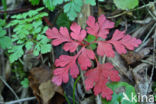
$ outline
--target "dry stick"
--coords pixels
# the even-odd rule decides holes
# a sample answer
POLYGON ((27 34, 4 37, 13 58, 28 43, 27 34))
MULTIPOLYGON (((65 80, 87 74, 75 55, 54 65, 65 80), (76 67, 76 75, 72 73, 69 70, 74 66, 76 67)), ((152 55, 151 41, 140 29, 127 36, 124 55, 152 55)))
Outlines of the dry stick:
POLYGON ((14 104, 26 101, 35 100, 37 98, 35 97, 28 97, 30 98, 25 98, 21 99, 8 102, 5 102, 5 104, 14 104))
MULTIPOLYGON (((135 9, 129 10, 130 11, 125 11, 116 15, 108 17, 106 18, 116 18, 125 14, 129 12, 131 12, 137 10, 142 9, 146 7, 150 6, 156 3, 156 1, 152 2, 151 2, 147 4, 142 6, 135 9)), ((153 17, 153 16, 152 15, 152 17, 153 17)), ((155 19, 155 18, 154 17, 154 19, 155 19)))
MULTIPOLYGON (((149 7, 148 9, 146 5, 146 8, 148 12, 152 17, 155 21, 156 19, 156 18, 149 9, 149 7)), ((145 4, 144 0, 142 0, 143 4, 145 5, 145 4)))
MULTIPOLYGON (((153 48, 153 65, 150 79, 149 80, 149 87, 150 87, 154 73, 155 65, 155 54, 154 50, 156 49, 156 29, 154 35, 153 48)), ((149 88, 148 89, 149 91, 149 88)))
POLYGON ((149 39, 151 38, 147 39, 153 30, 154 28, 155 30, 156 24, 156 23, 155 23, 148 33, 144 39, 142 43, 135 51, 135 52, 139 52, 146 44, 147 46, 147 43, 151 40, 149 39))
MULTIPOLYGON (((16 99, 20 99, 19 98, 15 92, 4 79, 0 76, 1 81, 5 84, 14 95, 16 98, 16 99)), ((19 104, 20 104, 20 103, 19 102, 19 104)))
POLYGON ((146 36, 142 42, 144 43, 148 38, 153 30, 156 26, 156 23, 155 23, 146 36))

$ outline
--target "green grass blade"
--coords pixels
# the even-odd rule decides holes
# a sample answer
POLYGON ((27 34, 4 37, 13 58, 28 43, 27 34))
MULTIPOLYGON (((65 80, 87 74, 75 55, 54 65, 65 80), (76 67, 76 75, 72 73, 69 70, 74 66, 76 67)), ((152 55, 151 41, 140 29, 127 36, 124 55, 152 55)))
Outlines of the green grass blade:
POLYGON ((66 101, 67 101, 68 104, 71 104, 66 94, 66 92, 64 92, 64 96, 66 101))
POLYGON ((75 82, 74 81, 73 93, 73 104, 75 104, 75 96, 76 86, 81 77, 82 76, 78 76, 75 82))
POLYGON ((4 16, 5 20, 6 19, 7 13, 6 14, 7 7, 6 0, 2 0, 3 10, 5 11, 4 16))

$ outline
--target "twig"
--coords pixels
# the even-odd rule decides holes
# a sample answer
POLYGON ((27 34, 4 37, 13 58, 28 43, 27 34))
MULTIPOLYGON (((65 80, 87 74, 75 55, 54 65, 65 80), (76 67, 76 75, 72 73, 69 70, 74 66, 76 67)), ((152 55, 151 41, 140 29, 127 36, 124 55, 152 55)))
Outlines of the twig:
MULTIPOLYGON (((137 10, 142 9, 146 7, 150 6, 156 3, 156 1, 152 2, 151 2, 147 4, 142 6, 135 9, 130 10, 126 11, 123 12, 113 16, 107 17, 108 18, 116 18, 125 14, 129 12, 131 12, 137 10)), ((154 17, 154 19, 155 19, 155 18, 154 17)))
POLYGON ((151 84, 154 73, 155 65, 155 54, 154 50, 156 49, 156 29, 154 35, 153 48, 153 65, 151 75, 149 81, 149 87, 151 84))
POLYGON ((153 30, 156 26, 156 23, 155 23, 146 36, 143 41, 143 43, 146 41, 153 30))
POLYGON ((142 43, 135 51, 135 52, 139 52, 146 44, 147 46, 147 43, 151 40, 147 38, 149 37, 149 36, 153 30, 156 26, 156 23, 155 23, 148 33, 144 39, 142 43))
POLYGON ((101 97, 100 95, 97 95, 96 100, 96 104, 102 104, 101 97))
MULTIPOLYGON (((20 99, 19 98, 15 92, 4 79, 0 76, 1 81, 5 84, 14 95, 16 98, 16 99, 20 99)), ((19 102, 19 104, 20 104, 20 103, 19 102)))
POLYGON ((20 9, 10 10, 4 11, 0 11, 0 14, 4 14, 5 13, 10 14, 14 14, 24 12, 31 10, 31 8, 18 8, 20 9))
MULTIPOLYGON (((149 9, 149 8, 146 7, 146 8, 148 12, 155 21, 156 19, 156 18, 149 9)), ((142 0, 143 4, 145 5, 145 4, 144 0, 142 0)), ((150 2, 150 4, 151 4, 151 3, 150 2)))
MULTIPOLYGON (((26 101, 35 100, 37 98, 35 97, 28 97, 30 98, 25 98, 21 99, 8 102, 3 103, 5 104, 14 104, 26 101)), ((0 102, 0 104, 1 104, 1 103, 0 102)))

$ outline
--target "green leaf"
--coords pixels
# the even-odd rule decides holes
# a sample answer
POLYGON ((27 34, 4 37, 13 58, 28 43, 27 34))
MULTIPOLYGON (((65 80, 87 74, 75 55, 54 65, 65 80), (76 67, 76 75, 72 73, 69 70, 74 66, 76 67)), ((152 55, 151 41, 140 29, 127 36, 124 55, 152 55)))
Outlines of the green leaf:
POLYGON ((136 96, 135 88, 127 83, 125 82, 113 82, 106 85, 113 90, 112 100, 110 101, 105 100, 107 99, 102 99, 103 104, 137 104, 137 102, 132 101, 132 95, 135 96, 136 96), (120 90, 123 89, 121 90, 125 89, 125 91, 123 92, 119 92, 117 95, 116 90, 117 92, 120 88, 120 90), (124 94, 128 97, 130 101, 122 99, 125 97, 124 94))
POLYGON ((94 0, 85 0, 86 5, 87 4, 91 4, 89 5, 95 6, 96 5, 96 1, 94 0))
POLYGON ((29 3, 30 1, 32 5, 38 5, 40 2, 40 0, 29 0, 29 3))
POLYGON ((3 49, 10 48, 12 46, 12 42, 10 37, 6 36, 2 37, 0 37, 0 47, 3 49))
POLYGON ((38 43, 34 48, 33 53, 34 56, 38 56, 41 49, 38 43))
POLYGON ((42 45, 41 46, 41 53, 43 54, 47 53, 51 51, 51 44, 44 44, 42 45))
POLYGON ((39 21, 34 21, 32 24, 35 29, 41 26, 42 24, 42 20, 37 20, 39 21))
POLYGON ((106 1, 104 0, 97 0, 100 2, 106 1))
POLYGON ((49 26, 45 26, 42 31, 41 34, 43 34, 47 31, 48 27, 49 26))
POLYGON ((92 42, 95 41, 96 37, 92 35, 88 35, 86 39, 84 39, 88 42, 92 42))
POLYGON ((5 25, 5 23, 6 25, 5 20, 0 19, 0 27, 5 25))
POLYGON ((66 27, 69 29, 70 27, 71 22, 68 17, 67 17, 65 13, 61 13, 58 17, 56 21, 56 23, 60 29, 61 26, 66 27))
POLYGON ((0 37, 3 37, 6 33, 6 31, 1 28, 3 27, 0 27, 0 37))
POLYGON ((53 0, 43 0, 44 5, 50 10, 53 11, 55 9, 55 5, 53 4, 53 0))
POLYGON ((31 10, 28 12, 27 12, 20 14, 11 16, 12 19, 20 19, 18 20, 23 19, 24 19, 28 17, 32 17, 36 15, 40 15, 40 13, 38 13, 44 9, 44 7, 40 7, 42 8, 39 8, 35 10, 31 10))
POLYGON ((55 6, 59 4, 62 4, 64 0, 53 0, 53 3, 55 6))
POLYGON ((114 2, 117 7, 118 8, 123 10, 127 10, 135 8, 137 5, 138 7, 139 1, 137 0, 124 0, 124 3, 123 0, 114 0, 114 2))
MULTIPOLYGON (((89 4, 93 6, 97 5, 96 4, 96 0, 85 0, 84 2, 85 4, 89 4)), ((98 0, 99 2, 103 2, 105 0, 98 0)))
POLYGON ((28 50, 32 49, 33 45, 33 42, 32 41, 28 41, 28 43, 27 41, 25 46, 27 50, 28 50))
POLYGON ((91 44, 89 46, 90 49, 95 50, 97 48, 97 44, 95 43, 91 44))
POLYGON ((29 82, 28 78, 24 78, 24 79, 25 80, 21 81, 21 85, 25 88, 28 88, 29 86, 29 82))
POLYGON ((81 8, 83 4, 82 0, 73 0, 68 3, 64 5, 64 11, 67 15, 71 21, 75 20, 75 19, 80 11, 81 11, 81 8))
POLYGON ((9 25, 7 27, 14 26, 13 32, 15 33, 12 36, 12 41, 17 45, 15 45, 7 52, 11 53, 10 57, 10 61, 13 62, 15 61, 24 54, 23 47, 27 49, 25 50, 29 50, 33 48, 33 53, 36 57, 37 56, 41 53, 46 53, 51 51, 51 48, 48 43, 49 42, 51 41, 44 35, 48 27, 44 26, 42 21, 42 17, 47 16, 48 16, 48 13, 44 12, 39 12, 45 8, 42 7, 35 10, 31 10, 27 12, 21 14, 15 15, 11 17, 13 19, 9 25), (19 53, 18 54, 18 49, 20 49, 19 53), (17 47, 20 46, 22 47, 17 47))
MULTIPOLYGON (((6 11, 7 9, 7 1, 6 0, 2 0, 3 10, 6 11)), ((5 18, 6 20, 7 12, 4 13, 5 18)))
MULTIPOLYGON (((96 37, 92 35, 89 34, 85 40, 86 41, 90 43, 94 41, 95 41, 96 37)), ((96 43, 93 43, 89 45, 89 49, 90 48, 93 50, 97 48, 97 47, 96 43)))
POLYGON ((70 0, 44 0, 43 1, 44 5, 50 10, 52 11, 56 8, 54 7, 60 4, 63 4, 64 1, 66 2, 70 0))
POLYGON ((0 48, 4 49, 9 48, 11 47, 12 43, 11 38, 7 36, 5 36, 6 34, 6 30, 3 30, 1 26, 0 29, 0 48))
POLYGON ((8 52, 11 53, 9 57, 10 62, 12 63, 17 60, 21 57, 22 57, 22 56, 24 53, 23 49, 23 45, 15 45, 17 46, 13 46, 10 50, 9 48, 8 52))

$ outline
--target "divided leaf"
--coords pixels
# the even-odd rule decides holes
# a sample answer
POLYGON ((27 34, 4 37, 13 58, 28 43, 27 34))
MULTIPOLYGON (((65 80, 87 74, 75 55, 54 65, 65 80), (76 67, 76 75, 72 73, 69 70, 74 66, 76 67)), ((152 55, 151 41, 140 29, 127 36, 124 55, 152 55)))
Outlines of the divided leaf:
POLYGON ((53 79, 52 80, 55 84, 59 86, 60 84, 61 86, 62 82, 67 83, 69 79, 69 74, 68 76, 69 70, 71 75, 74 79, 75 78, 78 76, 79 72, 79 70, 77 66, 76 61, 77 55, 73 56, 62 55, 58 58, 60 59, 56 59, 55 64, 57 67, 62 67, 60 68, 56 68, 53 73, 54 75, 53 79))
POLYGON ((102 97, 108 99, 106 100, 111 100, 112 98, 113 91, 109 88, 106 85, 109 80, 114 81, 112 82, 116 82, 120 80, 120 78, 118 74, 118 71, 114 70, 111 69, 113 69, 113 65, 110 63, 100 64, 98 63, 97 67, 94 69, 92 69, 86 72, 85 75, 86 76, 85 85, 86 90, 89 90, 93 88, 94 86, 94 94, 96 95, 101 94, 102 97))
MULTIPOLYGON (((136 47, 138 47, 140 43, 141 45, 141 40, 134 38, 129 35, 125 35, 125 32, 124 32, 117 30, 113 33, 112 39, 108 40, 106 40, 108 33, 109 35, 109 30, 114 27, 114 23, 106 19, 107 18, 103 15, 102 15, 98 18, 98 22, 96 22, 94 17, 90 16, 87 21, 87 33, 86 31, 81 29, 81 28, 77 23, 73 23, 70 27, 71 33, 69 33, 66 27, 61 27, 59 31, 57 28, 48 29, 46 32, 47 37, 52 40, 52 45, 57 46, 64 43, 63 49, 66 51, 75 52, 79 45, 81 48, 77 54, 73 56, 61 55, 58 60, 56 58, 55 64, 57 68, 54 71, 54 76, 52 80, 55 84, 60 85, 63 83, 61 82, 67 83, 69 79, 69 77, 68 72, 74 78, 78 77, 79 71, 77 64, 77 60, 80 66, 81 70, 86 70, 93 65, 91 61, 95 59, 97 63, 97 67, 89 70, 85 73, 86 80, 85 81, 85 86, 86 90, 91 90, 94 86, 94 94, 96 95, 101 94, 103 98, 107 98, 106 99, 111 101, 113 92, 110 88, 107 87, 107 82, 111 82, 109 81, 116 82, 120 80, 120 78, 118 72, 119 71, 113 70, 113 65, 110 63, 100 64, 96 58, 93 50, 96 48, 96 44, 98 45, 97 48, 97 54, 100 56, 114 57, 115 53, 113 49, 114 47, 118 53, 121 54, 125 53, 128 51, 126 49, 132 50, 136 47), (86 37, 87 34, 87 39, 86 37)), ((71 4, 70 5, 69 3, 65 5, 67 6, 66 10, 67 12, 70 8, 71 4)))
POLYGON ((125 49, 134 50, 134 48, 139 46, 141 44, 141 40, 139 39, 135 39, 137 38, 132 37, 129 35, 125 35, 125 34, 124 30, 123 32, 118 30, 116 30, 113 35, 112 39, 107 41, 98 41, 97 54, 101 56, 107 55, 105 56, 110 57, 114 57, 115 55, 112 45, 115 47, 116 51, 120 54, 124 54, 128 51, 125 49))
POLYGON ((17 60, 21 57, 22 57, 22 56, 24 53, 23 49, 23 45, 15 45, 17 46, 13 46, 10 50, 9 48, 8 52, 11 53, 9 57, 10 62, 12 63, 17 60))
POLYGON ((69 34, 68 29, 65 27, 61 27, 59 31, 58 30, 58 29, 54 27, 55 28, 49 29, 46 31, 46 34, 49 39, 53 39, 52 44, 52 45, 57 46, 63 43, 65 43, 63 47, 64 50, 67 51, 74 52, 77 48, 79 44, 80 46, 80 43, 78 42, 80 42, 84 39, 86 35, 86 31, 85 30, 81 30, 81 28, 78 24, 74 23, 73 23, 70 28, 72 31, 70 35, 69 34), (74 38, 75 40, 75 41, 73 40, 74 38), (72 36, 72 40, 71 38, 72 36))
POLYGON ((78 65, 77 67, 76 61, 78 58, 78 61, 82 70, 86 70, 89 66, 90 68, 92 64, 91 63, 91 59, 94 59, 95 57, 95 55, 93 51, 91 50, 87 50, 89 49, 82 48, 79 52, 79 53, 74 56, 62 55, 58 58, 60 59, 56 59, 55 64, 56 67, 60 67, 55 69, 53 75, 54 73, 54 76, 52 80, 55 84, 59 86, 60 84, 61 86, 62 82, 67 83, 69 79, 69 75, 68 74, 70 70, 70 75, 74 78, 76 78, 78 76, 79 72, 78 65))
POLYGON ((98 18, 98 22, 96 22, 94 17, 93 16, 89 16, 88 21, 87 19, 87 23, 88 27, 86 28, 88 33, 97 37, 102 37, 100 38, 106 39, 108 32, 109 34, 109 29, 113 28, 114 27, 114 23, 106 19, 107 18, 103 15, 102 15, 98 18))
POLYGON ((95 55, 93 51, 88 49, 86 49, 84 48, 78 59, 79 64, 82 70, 87 70, 87 68, 92 66, 92 64, 90 60, 95 58, 95 55))
POLYGON ((114 57, 115 54, 113 49, 111 45, 111 44, 101 41, 100 42, 99 40, 97 49, 97 53, 99 56, 103 56, 106 55, 108 57, 114 57))
POLYGON ((48 15, 49 14, 45 12, 41 12, 41 13, 39 12, 45 8, 39 8, 35 10, 31 10, 27 12, 20 14, 11 16, 12 20, 7 26, 8 27, 14 26, 13 32, 15 33, 11 36, 11 40, 14 42, 13 47, 10 48, 10 50, 12 50, 10 57, 10 61, 13 62, 15 61, 24 54, 23 47, 27 49, 25 50, 31 51, 29 50, 33 51, 33 55, 36 56, 37 56, 41 53, 44 54, 51 51, 51 45, 49 44, 50 40, 45 36, 45 32, 47 29, 47 27, 43 25, 42 18, 43 17, 48 15), (17 49, 15 48, 21 48, 20 52, 19 50, 19 56, 18 54, 16 59, 15 57, 15 54, 17 54, 17 52, 13 50, 17 49), (18 46, 22 46, 22 48, 20 47, 18 46))
POLYGON ((1 28, 3 27, 0 27, 0 48, 4 49, 9 48, 11 47, 12 43, 11 38, 7 36, 4 35, 6 35, 6 31, 1 28))
POLYGON ((96 5, 96 1, 94 0, 85 0, 86 5, 87 4, 91 4, 89 5, 95 6, 96 5))
POLYGON ((68 3, 64 5, 64 11, 67 15, 71 21, 75 20, 75 19, 80 11, 81 11, 81 8, 83 4, 83 1, 81 0, 73 0, 68 3))
POLYGON ((55 9, 55 5, 53 4, 53 0, 43 0, 43 2, 45 6, 46 7, 50 10, 53 11, 55 9))

